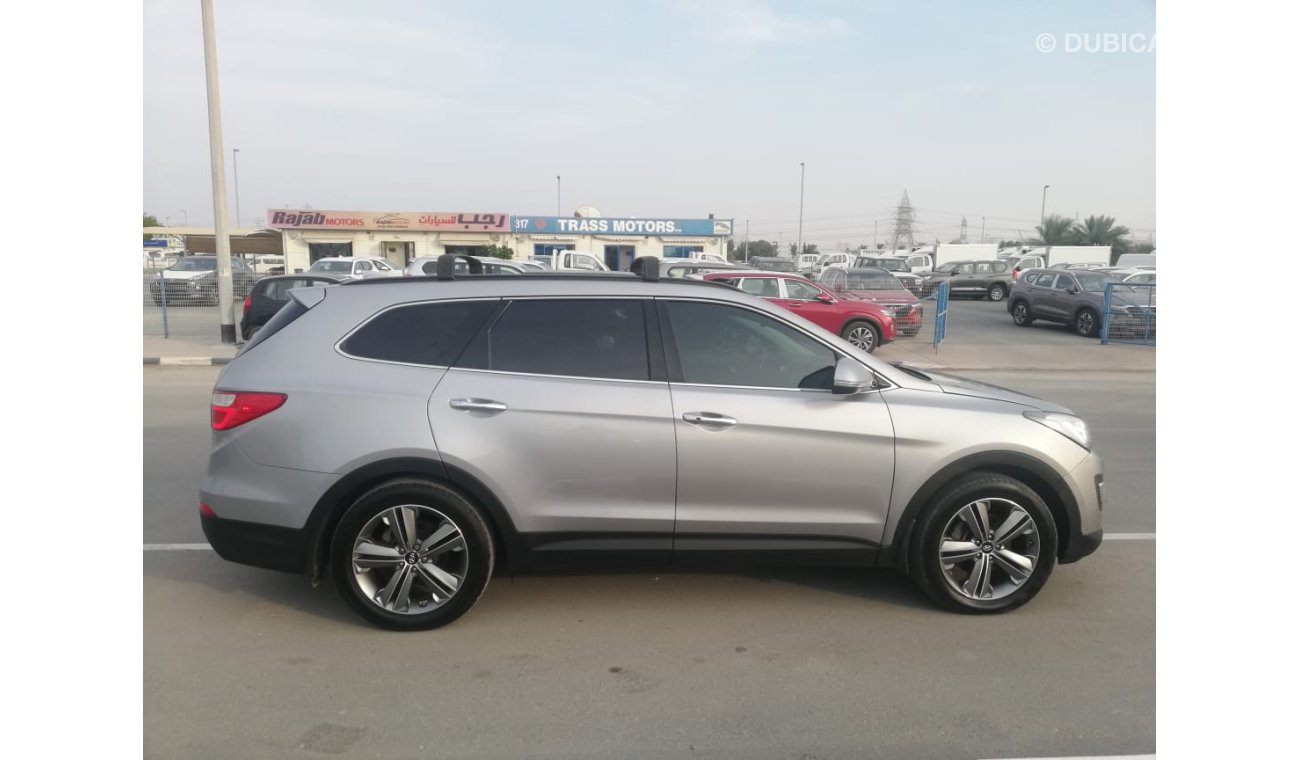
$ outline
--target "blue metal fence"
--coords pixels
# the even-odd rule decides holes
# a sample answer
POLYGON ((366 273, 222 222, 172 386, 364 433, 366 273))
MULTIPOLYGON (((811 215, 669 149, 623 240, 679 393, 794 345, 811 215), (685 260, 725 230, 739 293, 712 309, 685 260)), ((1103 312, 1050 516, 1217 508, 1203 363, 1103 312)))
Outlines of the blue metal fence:
POLYGON ((1156 286, 1152 284, 1107 283, 1104 298, 1100 340, 1102 344, 1117 343, 1128 343, 1144 345, 1156 345, 1156 286))
POLYGON ((934 292, 935 306, 934 335, 934 347, 937 351, 946 336, 946 321, 949 299, 949 282, 945 280, 939 283, 934 292))

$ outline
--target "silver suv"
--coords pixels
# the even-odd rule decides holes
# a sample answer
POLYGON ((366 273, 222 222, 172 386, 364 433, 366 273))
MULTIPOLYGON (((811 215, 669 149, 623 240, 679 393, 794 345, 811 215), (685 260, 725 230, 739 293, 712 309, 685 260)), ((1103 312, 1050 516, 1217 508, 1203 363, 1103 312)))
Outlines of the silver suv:
POLYGON ((458 276, 450 254, 434 277, 373 280, 291 291, 291 301, 223 368, 212 397, 213 447, 200 494, 201 522, 210 544, 227 560, 319 577, 328 572, 347 603, 366 620, 392 630, 434 628, 462 616, 482 594, 492 573, 613 559, 646 567, 689 567, 713 561, 899 568, 944 608, 972 614, 1018 608, 1041 590, 1054 566, 1090 555, 1101 544, 1102 469, 1084 422, 1059 405, 997 387, 883 362, 787 310, 728 286, 659 277, 657 260, 640 259, 633 273, 458 276))

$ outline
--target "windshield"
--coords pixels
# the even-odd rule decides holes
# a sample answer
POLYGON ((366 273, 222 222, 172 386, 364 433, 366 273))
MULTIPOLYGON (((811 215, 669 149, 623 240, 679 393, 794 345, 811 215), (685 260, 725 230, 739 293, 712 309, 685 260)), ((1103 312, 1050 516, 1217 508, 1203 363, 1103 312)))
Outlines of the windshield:
POLYGON ((347 261, 327 261, 321 260, 313 264, 308 271, 316 272, 337 273, 351 273, 352 263, 347 261))
POLYGON ((900 290, 904 289, 900 282, 892 275, 884 271, 858 270, 849 270, 848 275, 848 290, 900 290))
POLYGON ((179 261, 172 267, 172 271, 214 271, 216 268, 216 259, 212 257, 193 258, 186 258, 179 261))
POLYGON ((900 259, 875 259, 869 261, 869 265, 883 269, 892 272, 906 272, 910 271, 904 261, 900 259))

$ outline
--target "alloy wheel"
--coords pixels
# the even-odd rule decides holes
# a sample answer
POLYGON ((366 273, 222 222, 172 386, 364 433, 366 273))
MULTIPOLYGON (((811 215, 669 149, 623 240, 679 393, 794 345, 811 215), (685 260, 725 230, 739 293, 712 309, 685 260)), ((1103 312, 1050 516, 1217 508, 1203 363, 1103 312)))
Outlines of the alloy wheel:
POLYGON ((1028 308, 1023 302, 1021 303, 1017 303, 1013 308, 1013 321, 1017 324, 1024 324, 1028 318, 1028 308))
POLYGON ((1027 510, 1009 499, 989 498, 970 502, 957 511, 949 520, 942 533, 939 550, 939 560, 943 575, 950 588, 964 598, 975 601, 993 601, 1009 596, 1029 580, 1038 564, 1041 542, 1037 524, 1027 510))
POLYGON ((455 596, 465 579, 469 556, 464 536, 460 528, 444 514, 433 508, 421 505, 402 505, 387 509, 372 517, 359 532, 352 548, 352 575, 363 596, 381 609, 398 614, 421 614, 441 606, 455 596))
POLYGON ((875 339, 874 332, 869 326, 863 325, 857 325, 850 329, 847 338, 848 341, 855 346, 865 351, 870 351, 874 345, 875 339))
POLYGON ((1090 337, 1094 334, 1095 322, 1092 312, 1085 310, 1078 315, 1077 320, 1077 330, 1079 334, 1085 337, 1090 337))

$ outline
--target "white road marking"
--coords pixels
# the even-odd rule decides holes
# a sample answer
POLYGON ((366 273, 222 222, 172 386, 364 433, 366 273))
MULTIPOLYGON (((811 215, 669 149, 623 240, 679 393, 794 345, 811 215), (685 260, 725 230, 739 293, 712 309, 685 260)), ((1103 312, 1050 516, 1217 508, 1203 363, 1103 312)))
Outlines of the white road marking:
POLYGON ((1064 757, 1042 758, 1005 758, 999 760, 1155 760, 1156 755, 1152 754, 1146 755, 1105 756, 1084 756, 1064 757))
POLYGON ((1108 533, 1103 535, 1103 542, 1108 541, 1156 541, 1156 533, 1108 533))
POLYGON ((143 551, 194 551, 211 550, 212 548, 208 543, 162 543, 160 544, 144 544, 143 551))

